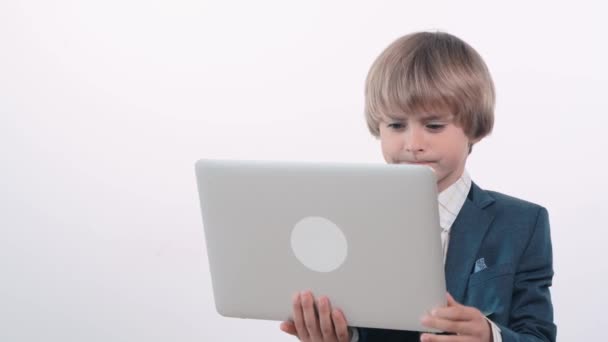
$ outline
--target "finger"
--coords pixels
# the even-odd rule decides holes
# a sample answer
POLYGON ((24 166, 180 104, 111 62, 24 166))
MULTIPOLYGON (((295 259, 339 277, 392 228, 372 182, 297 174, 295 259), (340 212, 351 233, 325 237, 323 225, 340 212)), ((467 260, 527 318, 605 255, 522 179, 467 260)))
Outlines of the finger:
POLYGON ((317 302, 318 311, 319 315, 320 327, 321 333, 324 340, 336 340, 336 335, 333 322, 331 316, 331 305, 327 297, 320 297, 317 302))
POLYGON ((430 315, 435 317, 457 321, 469 321, 475 319, 477 315, 478 310, 470 307, 467 307, 460 305, 456 306, 444 307, 433 309, 430 313, 430 315))
POLYGON ((305 326, 311 338, 318 340, 322 338, 319 325, 319 321, 317 315, 315 311, 314 302, 314 297, 310 291, 306 291, 301 294, 302 307, 304 319, 305 326))
POLYGON ((420 340, 422 342, 467 342, 471 341, 470 337, 466 336, 448 335, 438 335, 426 333, 425 333, 421 335, 420 340))
POLYGON ((294 322, 290 321, 285 321, 281 323, 280 328, 282 331, 286 333, 297 337, 297 331, 294 322))
POLYGON ((456 301, 448 291, 447 296, 447 302, 448 306, 455 306, 462 305, 456 301))
POLYGON ((427 315, 422 318, 421 322, 424 326, 442 331, 464 335, 474 335, 477 331, 475 323, 472 321, 459 321, 449 320, 440 318, 433 316, 427 315))
POLYGON ((292 304, 294 321, 297 335, 299 338, 304 340, 309 338, 309 335, 305 325, 300 293, 296 293, 293 298, 293 306, 292 304))
POLYGON ((339 342, 350 342, 350 335, 348 329, 348 325, 345 317, 342 311, 338 309, 333 309, 332 314, 332 318, 333 324, 335 328, 335 332, 339 342))

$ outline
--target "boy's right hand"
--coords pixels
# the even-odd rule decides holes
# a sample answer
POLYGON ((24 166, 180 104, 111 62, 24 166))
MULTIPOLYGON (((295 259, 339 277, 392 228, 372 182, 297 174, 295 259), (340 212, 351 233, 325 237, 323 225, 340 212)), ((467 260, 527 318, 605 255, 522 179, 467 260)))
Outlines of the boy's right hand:
POLYGON ((350 335, 346 320, 341 310, 337 309, 332 309, 328 297, 319 297, 316 302, 317 311, 315 308, 315 299, 313 295, 309 290, 304 292, 295 294, 293 298, 293 321, 286 321, 282 323, 280 327, 282 331, 297 337, 302 341, 307 342, 350 342, 350 335))

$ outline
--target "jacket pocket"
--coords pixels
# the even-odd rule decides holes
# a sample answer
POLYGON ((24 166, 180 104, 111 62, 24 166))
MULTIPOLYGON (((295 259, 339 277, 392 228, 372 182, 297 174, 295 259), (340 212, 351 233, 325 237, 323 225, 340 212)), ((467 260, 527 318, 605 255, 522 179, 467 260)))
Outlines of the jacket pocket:
POLYGON ((471 274, 469 278, 468 287, 476 286, 492 279, 508 275, 513 275, 514 271, 511 263, 505 263, 503 264, 495 265, 478 272, 471 274))
POLYGON ((466 294, 465 305, 472 306, 478 308, 483 314, 494 322, 500 324, 506 324, 508 321, 508 311, 511 304, 512 291, 513 287, 514 271, 511 263, 506 263, 493 266, 478 272, 470 275, 466 294))

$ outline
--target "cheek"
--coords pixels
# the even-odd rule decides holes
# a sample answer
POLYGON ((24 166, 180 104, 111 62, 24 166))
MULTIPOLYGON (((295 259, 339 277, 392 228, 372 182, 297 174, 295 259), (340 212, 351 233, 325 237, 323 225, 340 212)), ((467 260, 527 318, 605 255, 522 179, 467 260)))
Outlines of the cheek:
POLYGON ((386 142, 382 141, 381 144, 381 146, 382 154, 386 162, 390 162, 390 156, 391 154, 387 147, 386 142))
POLYGON ((461 159, 461 156, 466 156, 468 153, 468 148, 469 140, 463 135, 459 132, 449 132, 452 133, 442 137, 440 142, 441 148, 445 155, 455 157, 452 159, 461 159))
POLYGON ((381 145, 382 153, 384 157, 385 161, 390 162, 392 161, 395 154, 399 152, 399 147, 396 141, 389 139, 385 137, 381 137, 381 145))
POLYGON ((451 163, 460 163, 467 158, 468 154, 468 144, 463 143, 463 144, 457 143, 459 144, 453 144, 448 146, 447 145, 445 150, 447 156, 451 163))

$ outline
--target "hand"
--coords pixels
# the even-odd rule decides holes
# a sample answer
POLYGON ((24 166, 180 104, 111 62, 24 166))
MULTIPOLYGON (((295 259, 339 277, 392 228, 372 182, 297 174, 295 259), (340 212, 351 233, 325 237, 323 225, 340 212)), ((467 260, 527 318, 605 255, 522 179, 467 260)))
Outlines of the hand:
POLYGON ((426 342, 470 341, 481 342, 492 342, 492 334, 490 324, 479 310, 473 307, 465 306, 456 302, 450 294, 447 294, 447 307, 443 307, 432 310, 430 315, 426 315, 421 319, 424 326, 455 334, 456 335, 438 335, 425 333, 421 335, 421 341, 426 342))
POLYGON ((327 297, 319 297, 316 302, 316 306, 317 310, 315 310, 315 300, 313 294, 309 291, 295 294, 293 298, 293 321, 282 322, 280 327, 282 331, 297 337, 302 341, 307 342, 350 342, 350 336, 346 320, 341 310, 337 309, 332 310, 330 302, 327 297))

